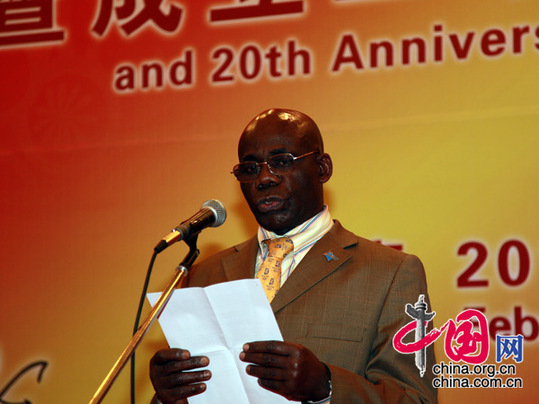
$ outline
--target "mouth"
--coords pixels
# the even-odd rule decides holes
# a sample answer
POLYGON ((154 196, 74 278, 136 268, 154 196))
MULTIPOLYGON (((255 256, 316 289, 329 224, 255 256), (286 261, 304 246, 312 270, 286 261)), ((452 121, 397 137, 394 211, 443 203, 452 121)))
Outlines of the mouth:
POLYGON ((282 198, 275 196, 270 196, 272 197, 267 197, 260 200, 256 203, 258 210, 263 213, 269 213, 281 210, 285 202, 282 198))

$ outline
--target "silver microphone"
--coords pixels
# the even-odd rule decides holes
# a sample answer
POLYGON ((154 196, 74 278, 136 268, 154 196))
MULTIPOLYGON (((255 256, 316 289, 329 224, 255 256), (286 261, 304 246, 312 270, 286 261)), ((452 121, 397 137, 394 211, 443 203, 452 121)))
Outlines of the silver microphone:
POLYGON ((204 202, 200 210, 191 217, 180 224, 176 227, 159 242, 154 248, 155 253, 159 253, 175 242, 187 239, 200 232, 207 227, 217 227, 223 224, 226 219, 226 211, 224 205, 219 201, 214 199, 204 202))

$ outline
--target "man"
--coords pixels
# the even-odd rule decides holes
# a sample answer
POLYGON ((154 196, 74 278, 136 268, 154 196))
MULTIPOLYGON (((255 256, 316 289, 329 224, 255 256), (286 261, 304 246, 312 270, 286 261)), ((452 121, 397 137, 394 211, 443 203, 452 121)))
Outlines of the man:
MULTIPOLYGON (((242 192, 260 227, 256 237, 213 256, 193 268, 189 276, 189 286, 206 286, 215 283, 259 276, 266 264, 269 243, 263 240, 286 236, 293 249, 280 263, 281 278, 271 305, 285 342, 271 341, 247 342, 239 358, 247 364, 246 373, 257 378, 260 386, 295 401, 338 404, 359 403, 401 403, 436 402, 436 392, 432 387, 432 375, 429 369, 422 378, 414 363, 414 355, 401 355, 392 347, 392 338, 399 329, 411 320, 404 312, 406 303, 414 303, 422 293, 428 298, 425 276, 421 262, 415 257, 361 238, 344 229, 340 223, 331 219, 323 197, 323 185, 332 175, 332 159, 324 151, 322 137, 314 121, 302 112, 280 109, 270 109, 256 116, 243 131, 238 148, 239 164, 234 167, 234 173, 240 184, 242 192)), ((188 351, 180 349, 168 349, 157 352, 150 362, 150 376, 158 399, 164 404, 186 403, 189 396, 203 393, 212 373, 205 368, 211 359, 205 356, 191 357, 188 351)), ((428 350, 428 359, 434 360, 432 345, 428 350)))

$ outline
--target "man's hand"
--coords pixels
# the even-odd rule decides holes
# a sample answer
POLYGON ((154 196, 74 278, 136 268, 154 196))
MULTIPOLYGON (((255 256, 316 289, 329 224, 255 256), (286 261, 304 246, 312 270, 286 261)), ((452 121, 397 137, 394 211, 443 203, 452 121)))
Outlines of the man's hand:
POLYGON ((329 396, 329 385, 330 375, 327 369, 310 350, 300 345, 277 341, 250 342, 244 345, 244 351, 240 353, 240 359, 245 362, 253 363, 245 368, 248 374, 258 378, 258 382, 260 386, 281 395, 290 400, 301 401, 319 401, 329 396))
POLYGON ((210 370, 190 371, 203 367, 208 366, 209 360, 206 356, 191 357, 189 351, 181 349, 165 349, 157 352, 150 361, 150 377, 158 398, 164 404, 183 404, 187 403, 187 397, 199 394, 206 390, 206 384, 201 382, 208 381, 211 377, 210 370))

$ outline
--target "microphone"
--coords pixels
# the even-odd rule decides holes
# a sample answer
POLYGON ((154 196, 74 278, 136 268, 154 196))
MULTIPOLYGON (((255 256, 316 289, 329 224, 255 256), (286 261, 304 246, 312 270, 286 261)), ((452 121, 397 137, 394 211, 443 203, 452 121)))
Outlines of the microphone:
POLYGON ((224 205, 219 201, 214 199, 204 202, 200 210, 191 217, 180 224, 176 227, 157 244, 154 248, 155 253, 159 253, 175 242, 188 239, 192 236, 200 232, 207 227, 217 227, 223 224, 226 219, 226 211, 224 205))

